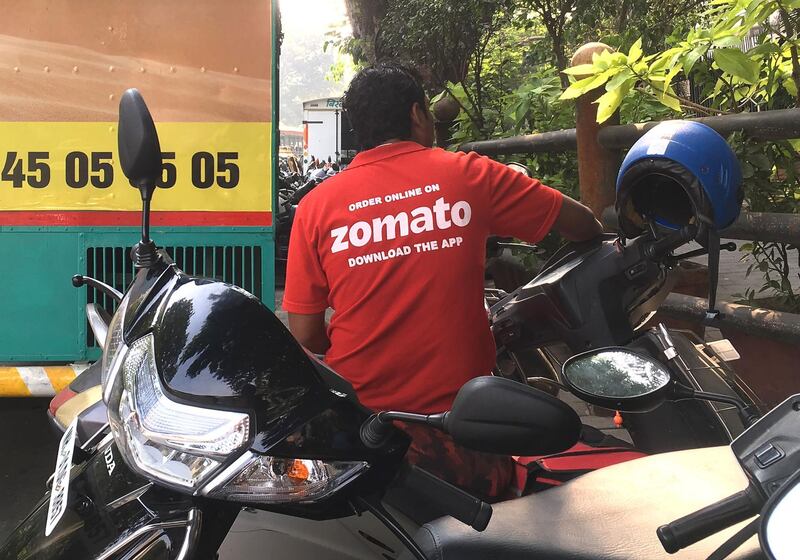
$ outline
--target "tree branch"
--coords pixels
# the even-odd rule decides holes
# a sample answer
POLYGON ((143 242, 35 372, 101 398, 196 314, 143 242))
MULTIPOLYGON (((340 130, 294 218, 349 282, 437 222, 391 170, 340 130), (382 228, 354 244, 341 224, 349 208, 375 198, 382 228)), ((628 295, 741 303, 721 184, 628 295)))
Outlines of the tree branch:
MULTIPOLYGON (((478 124, 474 116, 470 110, 462 103, 447 85, 445 85, 444 88, 447 93, 454 99, 459 106, 467 115, 476 127, 478 127, 478 124)), ((463 82, 462 87, 463 89, 463 82)))
MULTIPOLYGON (((792 73, 791 75, 797 91, 795 102, 796 107, 800 107, 800 59, 796 42, 787 38, 787 40, 790 44, 790 53, 792 64, 792 73)), ((791 20, 787 11, 780 0, 776 2, 779 7, 779 12, 785 29, 790 35, 794 35, 794 29, 791 20)))

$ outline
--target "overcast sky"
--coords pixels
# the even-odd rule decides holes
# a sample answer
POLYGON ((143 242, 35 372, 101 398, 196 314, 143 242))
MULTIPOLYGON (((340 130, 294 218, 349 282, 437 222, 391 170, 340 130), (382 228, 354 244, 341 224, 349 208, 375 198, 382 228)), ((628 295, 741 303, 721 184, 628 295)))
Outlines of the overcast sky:
POLYGON ((344 0, 280 0, 279 4, 282 18, 282 22, 286 40, 290 40, 290 34, 302 33, 308 29, 309 25, 326 26, 338 26, 341 21, 346 19, 346 13, 344 0))
POLYGON ((330 48, 323 54, 323 48, 328 30, 335 29, 345 36, 350 33, 350 27, 346 15, 344 0, 280 0, 281 19, 284 35, 280 66, 280 126, 295 128, 301 126, 302 114, 302 102, 316 98, 342 95, 350 76, 346 76, 343 84, 324 79, 336 61, 336 57, 330 48))

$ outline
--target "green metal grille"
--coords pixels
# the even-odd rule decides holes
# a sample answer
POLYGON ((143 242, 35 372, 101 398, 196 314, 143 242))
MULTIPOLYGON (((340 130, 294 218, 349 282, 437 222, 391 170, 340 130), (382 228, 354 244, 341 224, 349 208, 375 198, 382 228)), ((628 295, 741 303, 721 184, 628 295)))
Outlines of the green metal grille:
MULTIPOLYGON (((262 247, 257 245, 228 246, 166 246, 166 250, 178 267, 191 276, 211 278, 239 286, 262 300, 262 247)), ((99 247, 95 246, 86 248, 86 274, 104 282, 123 292, 133 280, 135 274, 128 247, 99 247)), ((87 303, 97 303, 110 312, 116 311, 116 304, 111 298, 100 291, 87 286, 86 291, 87 303)), ((98 346, 87 323, 86 336, 87 347, 94 348, 98 346)))

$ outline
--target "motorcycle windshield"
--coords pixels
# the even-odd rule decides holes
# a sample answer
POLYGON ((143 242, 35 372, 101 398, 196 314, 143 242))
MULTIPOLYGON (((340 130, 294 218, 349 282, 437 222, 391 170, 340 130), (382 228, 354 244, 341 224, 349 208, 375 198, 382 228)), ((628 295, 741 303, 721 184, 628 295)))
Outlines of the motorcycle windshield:
POLYGON ((50 493, 48 492, 30 514, 20 524, 0 548, 0 560, 54 559, 69 560, 84 560, 109 557, 131 557, 166 560, 176 558, 185 541, 191 543, 190 535, 197 534, 199 522, 192 513, 193 504, 185 497, 157 487, 130 471, 112 442, 99 449, 86 463, 72 467, 66 511, 49 536, 45 536, 50 493))

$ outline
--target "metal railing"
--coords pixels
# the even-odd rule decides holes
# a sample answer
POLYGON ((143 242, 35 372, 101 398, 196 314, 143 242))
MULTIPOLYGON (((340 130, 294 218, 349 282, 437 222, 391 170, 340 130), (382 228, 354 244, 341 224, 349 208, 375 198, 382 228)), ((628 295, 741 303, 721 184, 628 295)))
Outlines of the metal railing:
MULTIPOLYGON (((557 153, 577 150, 581 199, 607 227, 615 227, 616 215, 613 209, 616 176, 621 160, 622 150, 630 147, 646 132, 659 122, 618 125, 618 114, 602 124, 596 122, 597 106, 593 103, 601 93, 594 90, 577 99, 576 128, 511 137, 502 139, 470 142, 461 145, 459 151, 471 151, 490 156, 532 153, 557 153)), ((715 116, 692 119, 706 124, 725 137, 739 130, 758 140, 782 140, 800 138, 800 108, 715 116)), ((800 315, 722 302, 717 305, 723 313, 713 326, 728 327, 752 334, 795 344, 800 343, 800 315)), ((723 238, 783 243, 800 245, 800 215, 743 211, 735 223, 721 232, 723 238)), ((662 306, 661 311, 676 318, 700 322, 705 317, 706 299, 671 293, 662 306)), ((573 66, 592 60, 590 55, 610 47, 594 43, 581 48, 573 58, 573 66)))

